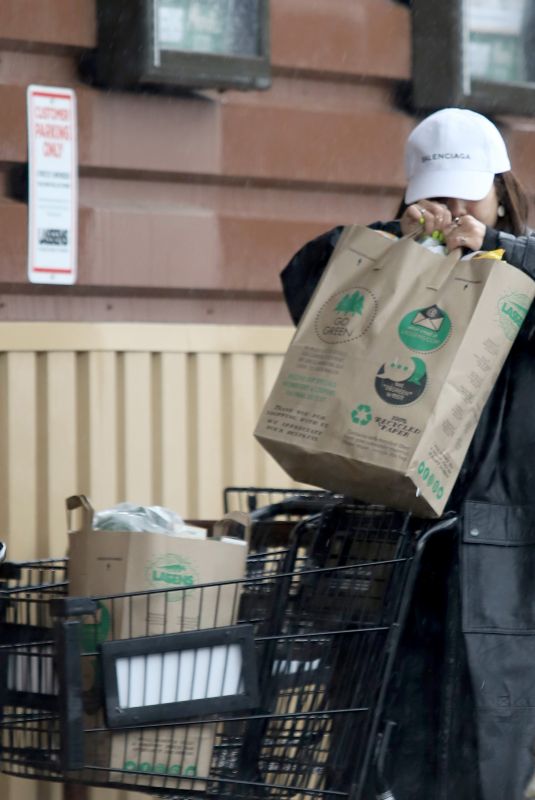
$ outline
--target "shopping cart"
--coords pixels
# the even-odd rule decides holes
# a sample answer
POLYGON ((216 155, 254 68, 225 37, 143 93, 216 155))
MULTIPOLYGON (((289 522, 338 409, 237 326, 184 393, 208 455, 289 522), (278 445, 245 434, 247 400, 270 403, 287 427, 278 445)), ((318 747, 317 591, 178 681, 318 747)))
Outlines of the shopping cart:
POLYGON ((315 510, 321 510, 327 504, 336 500, 342 499, 342 495, 336 495, 325 490, 316 489, 260 487, 253 486, 241 487, 232 486, 225 489, 223 493, 223 504, 225 513, 238 510, 252 513, 255 519, 268 518, 273 520, 292 519, 311 513, 315 510))
MULTIPOLYGON (((21 742, 26 759, 34 757, 36 765, 53 756, 56 745, 52 730, 57 726, 59 710, 59 689, 58 674, 61 670, 54 632, 50 601, 67 594, 67 559, 44 559, 42 560, 0 564, 0 700, 2 732, 1 741, 2 766, 11 762, 15 773, 21 756, 21 742)), ((2 548, 2 558, 5 554, 5 544, 2 548)))
POLYGON ((323 493, 323 498, 289 496, 268 509, 256 509, 246 575, 241 580, 86 598, 66 597, 64 575, 58 572, 46 583, 38 573, 22 581, 13 565, 0 565, 3 629, 0 647, 1 767, 4 772, 24 777, 127 789, 180 798, 303 798, 360 800, 369 793, 375 765, 384 761, 384 699, 420 556, 427 539, 453 527, 453 518, 429 524, 381 507, 360 505, 323 493), (291 534, 273 545, 265 537, 260 524, 271 516, 283 517, 292 515, 291 534), (139 620, 148 620, 156 613, 164 622, 164 633, 158 636, 138 635, 139 620), (220 624, 218 610, 222 603, 232 608, 232 624, 220 624), (175 631, 178 610, 190 630, 175 631))

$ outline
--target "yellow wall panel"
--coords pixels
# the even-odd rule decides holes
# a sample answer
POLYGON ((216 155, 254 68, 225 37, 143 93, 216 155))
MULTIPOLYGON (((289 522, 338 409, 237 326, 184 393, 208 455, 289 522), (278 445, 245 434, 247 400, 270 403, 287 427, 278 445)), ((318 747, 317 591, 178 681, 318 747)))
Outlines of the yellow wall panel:
POLYGON ((96 508, 104 508, 114 504, 118 495, 118 460, 117 446, 118 438, 117 355, 112 352, 102 352, 98 351, 79 355, 80 367, 80 386, 79 403, 81 420, 79 429, 81 441, 85 442, 85 447, 81 448, 80 484, 91 498, 96 508))
POLYGON ((223 484, 223 463, 227 454, 223 452, 223 430, 226 425, 230 409, 224 406, 222 358, 217 352, 210 354, 199 354, 196 359, 195 379, 196 383, 196 408, 190 410, 194 419, 196 438, 194 445, 197 452, 196 475, 197 489, 195 506, 192 510, 193 515, 198 518, 202 517, 211 518, 217 517, 221 512, 221 491, 223 484))
POLYGON ((24 559, 39 554, 38 538, 38 511, 40 507, 38 495, 38 456, 39 440, 37 424, 37 360, 34 353, 6 354, 3 358, 4 401, 0 410, 4 434, 3 459, 5 478, 2 482, 2 506, 4 510, 2 522, 2 537, 9 541, 11 558, 24 559))
POLYGON ((292 332, 290 328, 251 326, 102 324, 46 323, 0 323, 0 522, 9 546, 9 557, 20 559, 64 554, 66 546, 65 498, 78 491, 87 494, 97 510, 122 501, 165 505, 187 518, 213 518, 222 515, 222 490, 229 485, 295 485, 255 441, 252 433, 263 403, 276 376, 292 332))
MULTIPOLYGON (((254 440, 253 431, 262 406, 276 376, 291 335, 290 328, 219 326, 113 325, 0 323, 0 536, 7 540, 10 560, 63 555, 67 547, 65 497, 78 492, 87 494, 97 510, 121 501, 168 506, 186 518, 215 519, 223 513, 223 488, 231 485, 292 487, 293 483, 254 440)), ((2 777, 0 781, 6 800, 60 800, 62 786, 2 777)), ((89 795, 94 800, 136 800, 136 793, 91 788, 89 795)))
POLYGON ((191 470, 191 462, 188 450, 188 387, 187 357, 186 353, 162 353, 160 357, 161 390, 159 394, 160 406, 158 434, 161 442, 158 465, 159 481, 160 485, 155 500, 162 505, 179 511, 183 516, 190 515, 189 508, 188 483, 191 470))
POLYGON ((120 401, 117 411, 118 418, 121 476, 119 491, 122 500, 142 505, 147 505, 153 502, 153 413, 152 359, 149 353, 132 353, 124 352, 118 363, 118 378, 120 401))
POLYGON ((0 535, 4 536, 8 529, 9 509, 8 505, 9 499, 9 481, 8 458, 9 449, 8 428, 8 384, 7 373, 9 356, 3 352, 0 356, 0 496, 1 500, 0 505, 0 535))
MULTIPOLYGON (((97 510, 124 501, 165 505, 187 518, 216 518, 223 513, 223 489, 229 485, 265 485, 265 481, 285 488, 294 485, 254 441, 253 432, 260 409, 277 373, 292 332, 289 328, 265 327, 47 323, 0 323, 0 537, 7 539, 10 560, 63 555, 67 546, 65 498, 76 491, 87 494, 97 510)), ((63 786, 2 777, 0 781, 6 800, 60 800, 63 786)), ((94 800, 136 800, 139 794, 91 788, 88 796, 94 800)))
POLYGON ((40 507, 44 510, 38 521, 38 553, 40 557, 47 554, 63 555, 67 550, 66 521, 64 501, 67 496, 82 491, 77 472, 78 452, 87 446, 85 435, 79 435, 77 423, 77 385, 76 354, 71 352, 52 352, 47 354, 39 372, 38 414, 42 452, 40 462, 43 471, 39 476, 40 507))
POLYGON ((229 357, 227 373, 227 379, 225 383, 226 394, 225 398, 228 415, 225 421, 226 443, 226 450, 228 457, 226 461, 225 485, 251 485, 257 483, 257 472, 255 454, 257 445, 251 435, 258 417, 257 383, 256 376, 258 361, 257 356, 250 354, 237 354, 229 357))

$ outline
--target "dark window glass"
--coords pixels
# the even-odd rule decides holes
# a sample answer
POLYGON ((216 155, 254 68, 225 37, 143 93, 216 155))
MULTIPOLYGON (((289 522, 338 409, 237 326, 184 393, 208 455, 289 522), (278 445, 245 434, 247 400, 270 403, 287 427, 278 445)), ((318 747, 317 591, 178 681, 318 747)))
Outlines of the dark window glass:
POLYGON ((412 0, 413 36, 413 81, 412 104, 415 111, 426 111, 445 106, 464 106, 489 114, 535 114, 535 0, 416 0, 412 0))
POLYGON ((156 0, 156 42, 160 50, 226 55, 260 56, 259 18, 259 0, 156 0))
POLYGON ((531 39, 529 33, 533 25, 533 3, 529 0, 464 0, 464 21, 466 32, 466 54, 467 70, 471 79, 489 80, 501 83, 521 83, 532 80, 530 64, 533 60, 533 52, 526 46, 531 39))

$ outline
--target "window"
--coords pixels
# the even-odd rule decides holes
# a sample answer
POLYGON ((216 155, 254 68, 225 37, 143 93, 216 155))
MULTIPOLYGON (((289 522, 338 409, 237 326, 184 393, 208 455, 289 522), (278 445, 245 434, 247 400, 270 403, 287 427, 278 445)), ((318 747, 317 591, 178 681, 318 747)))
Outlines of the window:
POLYGON ((270 87, 269 50, 269 0, 97 0, 98 45, 96 55, 96 78, 99 85, 123 88, 155 86, 210 88, 264 89, 270 87))
POLYGON ((430 110, 445 106, 467 106, 487 114, 500 113, 535 114, 535 0, 416 0, 412 0, 413 28, 413 104, 416 109, 430 110))

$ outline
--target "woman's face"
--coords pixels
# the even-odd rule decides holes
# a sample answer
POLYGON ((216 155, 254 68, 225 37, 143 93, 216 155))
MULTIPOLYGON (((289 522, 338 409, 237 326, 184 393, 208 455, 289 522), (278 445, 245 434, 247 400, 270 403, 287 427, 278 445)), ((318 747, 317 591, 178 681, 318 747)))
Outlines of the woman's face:
POLYGON ((438 202, 442 203, 448 207, 453 218, 466 215, 470 215, 489 227, 495 227, 498 217, 497 213, 499 203, 494 183, 489 192, 483 199, 476 201, 464 200, 452 198, 433 198, 438 202))

